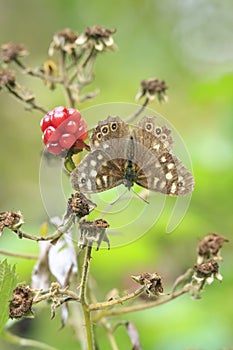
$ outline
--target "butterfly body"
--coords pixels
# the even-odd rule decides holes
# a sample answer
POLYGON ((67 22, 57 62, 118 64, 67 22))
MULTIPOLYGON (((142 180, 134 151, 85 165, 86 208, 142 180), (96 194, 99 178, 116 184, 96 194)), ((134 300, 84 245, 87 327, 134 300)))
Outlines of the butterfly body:
POLYGON ((91 147, 91 152, 85 156, 76 169, 72 172, 71 179, 74 189, 78 190, 84 193, 94 193, 104 191, 122 184, 130 190, 134 183, 153 191, 172 196, 181 196, 191 192, 193 188, 193 178, 191 174, 175 156, 171 152, 173 141, 171 135, 171 131, 164 126, 160 127, 156 126, 154 118, 145 117, 130 130, 129 124, 126 123, 118 117, 109 117, 105 120, 100 122, 92 134, 90 143, 91 147))

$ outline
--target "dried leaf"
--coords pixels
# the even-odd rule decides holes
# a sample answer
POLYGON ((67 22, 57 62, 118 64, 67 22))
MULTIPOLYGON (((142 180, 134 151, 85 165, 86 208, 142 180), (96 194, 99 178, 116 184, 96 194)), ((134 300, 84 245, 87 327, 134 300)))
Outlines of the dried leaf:
POLYGON ((51 244, 47 241, 42 241, 40 242, 39 243, 40 253, 39 258, 33 269, 31 280, 31 285, 33 289, 37 289, 48 290, 50 285, 50 273, 48 259, 49 250, 51 249, 51 244))
POLYGON ((126 326, 127 332, 131 341, 133 348, 132 346, 132 350, 142 350, 142 348, 141 346, 138 332, 135 326, 130 322, 126 322, 126 326))
POLYGON ((62 287, 68 286, 71 274, 77 273, 77 265, 76 254, 71 235, 71 233, 67 233, 61 237, 57 243, 50 248, 49 253, 48 262, 49 260, 49 269, 54 276, 62 287))

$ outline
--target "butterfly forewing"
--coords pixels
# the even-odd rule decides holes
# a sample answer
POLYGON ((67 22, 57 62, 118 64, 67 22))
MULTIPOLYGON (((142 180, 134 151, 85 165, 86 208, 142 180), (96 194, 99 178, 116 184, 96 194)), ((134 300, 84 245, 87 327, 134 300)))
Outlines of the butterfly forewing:
POLYGON ((123 183, 122 174, 122 170, 124 160, 120 159, 113 159, 107 153, 100 149, 96 149, 88 154, 82 161, 79 166, 75 168, 71 175, 71 182, 74 189, 80 191, 84 193, 92 193, 101 192, 111 188, 119 185, 123 183))
POLYGON ((98 123, 98 125, 91 135, 91 152, 83 159, 79 165, 73 172, 71 176, 73 187, 85 193, 92 193, 104 191, 119 185, 123 184, 129 189, 136 183, 143 187, 166 195, 175 196, 182 196, 192 192, 194 184, 193 178, 191 174, 183 165, 171 152, 173 141, 170 130, 165 126, 161 127, 156 125, 154 118, 145 117, 138 123, 133 128, 132 132, 130 132, 129 125, 118 117, 108 117, 107 119, 98 123))

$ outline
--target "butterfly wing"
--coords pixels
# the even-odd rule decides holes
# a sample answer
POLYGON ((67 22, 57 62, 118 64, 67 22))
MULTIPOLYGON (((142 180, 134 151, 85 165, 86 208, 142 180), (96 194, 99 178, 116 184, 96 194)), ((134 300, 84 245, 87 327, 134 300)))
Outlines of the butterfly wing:
POLYGON ((150 118, 144 117, 135 127, 132 133, 134 140, 134 162, 139 166, 136 183, 143 187, 166 195, 175 196, 182 196, 192 192, 194 185, 194 181, 192 175, 184 166, 179 159, 174 156, 170 151, 173 143, 170 130, 165 127, 157 127, 155 124, 154 118, 150 118))
POLYGON ((84 193, 94 193, 101 192, 114 187, 118 186, 124 182, 122 175, 122 170, 125 166, 125 159, 113 159, 108 153, 101 149, 96 149, 91 152, 85 156, 81 162, 73 171, 71 175, 71 179, 72 187, 76 190, 80 191, 84 193))
POLYGON ((119 153, 121 148, 122 150, 121 144, 121 140, 124 139, 124 140, 129 139, 130 134, 129 125, 122 120, 118 117, 113 117, 109 116, 106 120, 102 121, 99 122, 96 128, 93 132, 91 136, 90 141, 91 149, 102 148, 106 149, 107 151, 108 145, 112 147, 112 142, 114 142, 114 149, 119 151, 119 153))
POLYGON ((173 144, 173 139, 171 135, 171 130, 166 127, 165 125, 161 127, 156 124, 155 118, 149 117, 144 117, 135 125, 132 134, 134 138, 138 142, 144 146, 149 149, 153 149, 155 152, 160 153, 164 151, 171 151, 173 144))
POLYGON ((151 155, 150 159, 144 159, 144 164, 140 168, 137 179, 136 183, 143 187, 156 192, 171 196, 183 196, 188 194, 193 191, 194 183, 193 177, 191 173, 186 169, 180 160, 168 152, 164 152, 163 154, 159 156, 151 155))

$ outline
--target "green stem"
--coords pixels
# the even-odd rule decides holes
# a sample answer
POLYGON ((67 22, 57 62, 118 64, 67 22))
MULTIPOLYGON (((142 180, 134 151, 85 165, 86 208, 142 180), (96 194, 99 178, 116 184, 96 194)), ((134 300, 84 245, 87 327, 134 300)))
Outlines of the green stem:
POLYGON ((9 343, 18 345, 19 346, 32 348, 36 348, 44 350, 57 350, 57 349, 46 344, 32 339, 28 339, 19 337, 9 332, 5 331, 2 335, 3 340, 4 340, 9 343))
POLYGON ((106 319, 102 319, 104 320, 101 320, 101 322, 107 334, 110 344, 112 348, 112 350, 119 350, 119 349, 114 336, 114 332, 111 328, 109 324, 107 323, 106 319))
POLYGON ((87 287, 88 277, 89 267, 91 256, 92 247, 91 246, 87 246, 86 248, 86 252, 83 265, 82 272, 80 288, 80 300, 84 317, 85 323, 86 334, 87 340, 88 350, 95 350, 93 334, 93 329, 91 319, 90 312, 88 309, 87 296, 86 298, 87 287))

